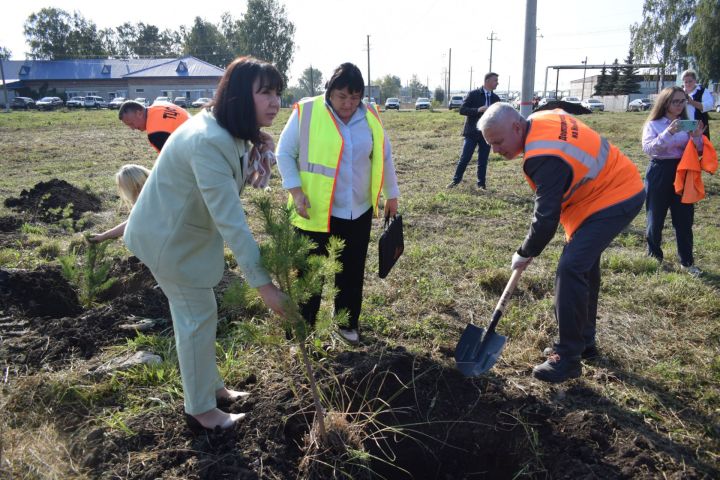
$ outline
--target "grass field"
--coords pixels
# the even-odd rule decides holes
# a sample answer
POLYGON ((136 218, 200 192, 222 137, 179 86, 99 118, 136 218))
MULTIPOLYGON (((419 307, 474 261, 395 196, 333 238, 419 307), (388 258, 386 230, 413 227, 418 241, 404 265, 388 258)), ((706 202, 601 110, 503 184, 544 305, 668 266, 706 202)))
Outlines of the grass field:
MULTIPOLYGON (((469 389, 496 385, 518 402, 539 402, 552 416, 571 407, 595 413, 619 428, 602 442, 632 443, 634 437, 648 440, 635 449, 652 453, 652 465, 617 461, 616 478, 717 478, 720 464, 720 179, 704 175, 707 197, 695 207, 695 262, 705 273, 698 279, 681 272, 669 219, 666 223, 664 246, 666 262, 663 268, 645 255, 644 210, 604 253, 597 336, 604 360, 584 366, 583 378, 556 387, 535 382, 529 374, 556 333, 553 311, 554 272, 564 241, 562 230, 526 271, 498 329, 510 341, 488 380, 466 382, 469 389)), ((405 253, 387 279, 378 279, 376 242, 382 225, 375 220, 367 266, 361 331, 366 341, 355 353, 373 355, 380 349, 402 349, 445 372, 452 370, 452 350, 467 322, 486 323, 510 274, 510 259, 527 232, 534 200, 521 172, 521 159, 507 160, 491 154, 487 192, 475 189, 473 162, 461 186, 447 191, 460 150, 463 118, 455 111, 389 111, 381 114, 391 140, 401 191, 400 208, 405 224, 405 253)), ((179 416, 181 400, 171 338, 166 331, 103 349, 100 357, 148 346, 165 358, 159 378, 157 368, 105 379, 87 378, 85 358, 69 364, 30 371, 12 360, 2 359, 5 376, 0 403, 0 473, 0 478, 145 478, 129 467, 123 475, 119 460, 102 475, 79 453, 77 433, 101 424, 111 434, 131 440, 138 430, 127 425, 179 416), (60 414, 73 418, 64 423, 55 417, 60 414), (164 401, 152 405, 146 398, 160 398, 164 401)), ((126 216, 115 191, 113 175, 123 163, 137 163, 151 167, 155 154, 144 136, 121 125, 114 111, 59 111, 0 114, 0 198, 10 198, 42 181, 58 178, 101 196, 104 211, 88 218, 92 231, 101 231, 126 216)), ((58 260, 46 252, 51 244, 64 254, 77 234, 56 226, 28 223, 20 230, 0 234, 0 268, 30 270, 58 260)), ((283 382, 282 371, 290 362, 282 352, 268 355, 264 347, 238 340, 234 328, 222 328, 220 337, 221 365, 231 383, 254 375, 265 389, 283 382)), ((625 152, 643 173, 648 163, 639 145, 645 113, 600 113, 581 118, 625 152)), ((525 415, 517 424, 526 428, 524 447, 531 446, 523 461, 503 470, 506 475, 551 478, 558 473, 556 455, 532 439, 543 431, 525 415)), ((127 449, 127 465, 151 465, 169 452, 160 448, 127 449)), ((207 478, 202 470, 152 470, 158 478, 207 478)), ((260 223, 250 199, 267 193, 251 191, 244 196, 252 227, 261 239, 260 223)), ((271 195, 280 203, 286 199, 278 178, 273 178, 271 195)), ((270 131, 277 139, 289 112, 284 110, 270 131)), ((265 321, 268 314, 256 311, 236 320, 265 321)), ((110 249, 118 259, 130 255, 118 241, 110 249)), ((247 467, 260 477, 281 478, 255 467, 247 467)), ((719 144, 718 121, 710 123, 715 143, 719 144)), ((335 343, 330 355, 354 349, 335 343)), ((18 213, 0 205, 0 217, 18 213)))

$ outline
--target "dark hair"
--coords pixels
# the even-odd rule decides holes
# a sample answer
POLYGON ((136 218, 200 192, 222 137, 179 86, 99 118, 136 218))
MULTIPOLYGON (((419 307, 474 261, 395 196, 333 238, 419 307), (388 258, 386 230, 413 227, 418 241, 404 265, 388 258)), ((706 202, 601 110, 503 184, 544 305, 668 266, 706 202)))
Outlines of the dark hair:
POLYGON ((348 87, 348 90, 351 94, 360 92, 361 96, 364 95, 364 81, 360 69, 352 63, 346 62, 337 67, 328 81, 325 86, 326 90, 325 96, 328 101, 332 90, 339 90, 348 87))
POLYGON ((133 100, 128 100, 123 102, 120 107, 118 113, 118 117, 121 121, 124 115, 130 112, 139 111, 145 111, 145 106, 140 103, 133 100))
POLYGON ((218 124, 227 130, 234 137, 255 142, 259 141, 258 137, 260 132, 257 122, 253 96, 253 83, 259 78, 259 85, 258 92, 265 88, 281 93, 284 86, 284 79, 274 65, 250 56, 237 58, 227 66, 225 73, 220 81, 214 99, 205 107, 212 110, 218 124))
POLYGON ((492 77, 499 77, 499 75, 497 73, 493 72, 487 72, 484 77, 484 81, 486 81, 492 77))
MULTIPOLYGON (((670 105, 673 95, 677 92, 681 92, 686 98, 687 95, 682 87, 674 86, 672 87, 668 87, 662 90, 658 95, 655 100, 653 107, 649 113, 647 122, 659 119, 665 116, 670 105)), ((683 109, 679 117, 682 119, 687 119, 687 114, 686 109, 683 109)))

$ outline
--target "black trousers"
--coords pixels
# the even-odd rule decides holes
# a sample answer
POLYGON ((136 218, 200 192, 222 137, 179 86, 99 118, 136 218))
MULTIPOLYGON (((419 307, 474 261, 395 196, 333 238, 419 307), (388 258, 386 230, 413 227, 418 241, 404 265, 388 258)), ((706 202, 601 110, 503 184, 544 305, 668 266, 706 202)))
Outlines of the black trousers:
POLYGON ((562 356, 574 357, 578 358, 586 347, 595 344, 597 309, 600 285, 600 256, 611 242, 635 217, 641 210, 646 193, 641 192, 629 199, 593 214, 584 221, 564 248, 558 264, 555 283, 555 312, 559 333, 559 342, 555 344, 555 351, 562 356))
MULTIPOLYGON (((313 240, 317 245, 312 254, 327 255, 327 246, 331 236, 335 236, 345 241, 345 246, 339 258, 343 270, 335 276, 335 285, 337 292, 334 303, 335 312, 347 311, 349 318, 349 328, 357 330, 361 311, 365 266, 372 221, 372 207, 356 219, 349 220, 331 217, 330 224, 330 232, 313 232, 302 230, 297 231, 313 240)), ((321 296, 317 295, 310 298, 307 303, 300 306, 302 315, 310 325, 314 325, 321 302, 321 296)))
POLYGON ((677 169, 680 159, 652 160, 647 169, 645 179, 647 222, 646 236, 648 247, 648 254, 663 261, 663 252, 661 246, 663 229, 668 210, 670 210, 672 224, 676 234, 677 250, 680 261, 683 266, 690 266, 694 264, 693 249, 693 236, 692 227, 694 220, 694 204, 683 204, 680 196, 675 193, 674 184, 677 169))

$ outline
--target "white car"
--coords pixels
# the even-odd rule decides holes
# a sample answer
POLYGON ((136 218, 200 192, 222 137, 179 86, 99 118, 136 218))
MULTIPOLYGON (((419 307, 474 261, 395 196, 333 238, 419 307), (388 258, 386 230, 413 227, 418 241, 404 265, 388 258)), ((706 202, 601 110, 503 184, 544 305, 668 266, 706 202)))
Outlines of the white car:
POLYGON ((108 104, 108 108, 111 109, 119 109, 122 104, 126 101, 126 98, 122 97, 115 97, 115 98, 111 100, 108 104))
POLYGON ((577 104, 581 104, 581 100, 577 97, 571 96, 565 96, 567 97, 562 97, 561 100, 569 103, 577 104))
POLYGON ((400 102, 399 98, 394 97, 386 98, 385 107, 386 110, 395 109, 399 111, 400 109, 400 102))
POLYGON ((138 97, 134 99, 134 101, 146 107, 149 106, 146 98, 144 97, 138 97))
POLYGON ((431 107, 431 103, 429 98, 423 97, 419 97, 416 101, 415 105, 415 109, 417 110, 422 109, 428 109, 428 111, 431 107))
POLYGON ((76 96, 71 98, 67 100, 66 105, 66 107, 71 108, 79 108, 83 107, 84 101, 84 97, 80 96, 76 96))
POLYGON ((159 102, 165 102, 172 103, 172 102, 169 97, 165 96, 157 96, 153 102, 153 105, 159 102))
POLYGON ((463 103, 464 97, 460 95, 452 95, 448 103, 448 109, 451 110, 455 108, 459 109, 463 103))
POLYGON ((191 103, 191 106, 196 108, 203 107, 203 106, 211 101, 211 99, 206 97, 201 97, 191 103))
POLYGON ((582 106, 592 111, 604 111, 605 107, 604 103, 597 99, 592 98, 588 98, 581 103, 582 106))

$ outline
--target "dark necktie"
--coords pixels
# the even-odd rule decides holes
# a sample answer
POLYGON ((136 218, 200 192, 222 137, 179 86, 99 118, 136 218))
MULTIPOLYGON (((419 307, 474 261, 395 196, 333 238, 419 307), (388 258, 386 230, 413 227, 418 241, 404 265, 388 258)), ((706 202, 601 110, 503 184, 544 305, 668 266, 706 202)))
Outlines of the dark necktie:
POLYGON ((486 91, 485 93, 486 99, 486 106, 490 106, 490 93, 486 91))

